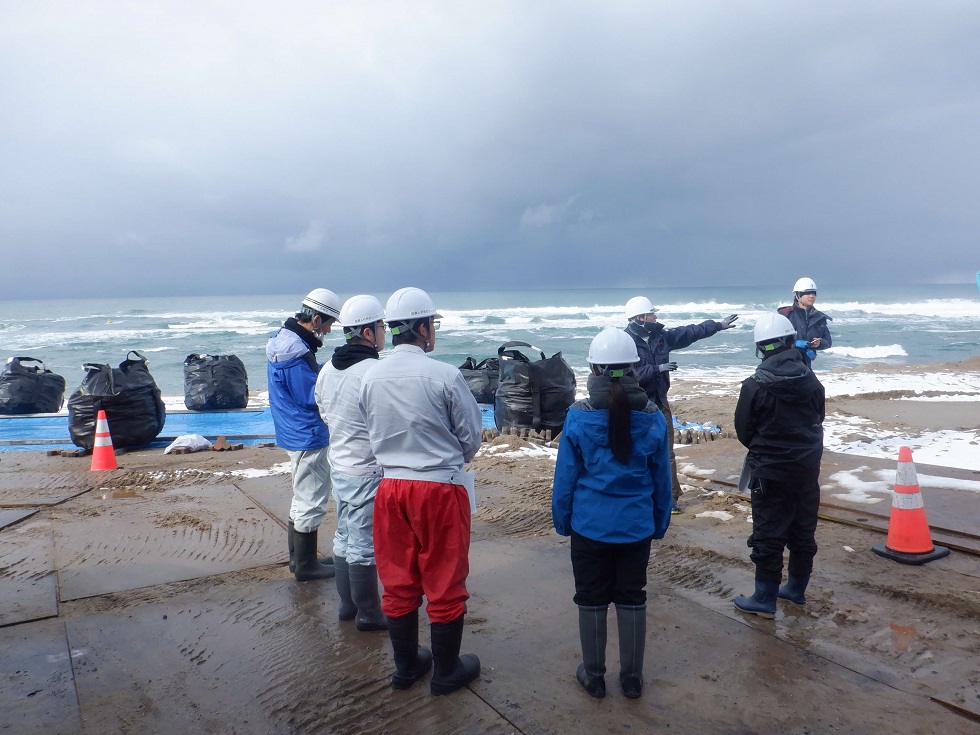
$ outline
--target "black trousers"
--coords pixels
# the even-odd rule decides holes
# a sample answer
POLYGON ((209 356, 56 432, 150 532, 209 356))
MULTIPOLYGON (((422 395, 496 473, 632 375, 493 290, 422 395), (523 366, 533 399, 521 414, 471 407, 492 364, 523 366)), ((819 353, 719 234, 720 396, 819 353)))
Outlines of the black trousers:
POLYGON ((809 576, 812 570, 814 557, 818 548, 814 537, 817 524, 820 493, 817 477, 789 483, 754 477, 750 479, 753 531, 746 544, 752 549, 750 557, 756 566, 756 580, 764 582, 781 582, 784 549, 788 548, 790 552, 788 571, 790 575, 801 577, 809 576))
POLYGON ((640 541, 625 543, 606 543, 592 540, 571 531, 571 558, 576 590, 574 601, 576 605, 589 606, 605 606, 611 602, 626 605, 643 605, 646 601, 647 566, 649 561, 652 537, 640 541))

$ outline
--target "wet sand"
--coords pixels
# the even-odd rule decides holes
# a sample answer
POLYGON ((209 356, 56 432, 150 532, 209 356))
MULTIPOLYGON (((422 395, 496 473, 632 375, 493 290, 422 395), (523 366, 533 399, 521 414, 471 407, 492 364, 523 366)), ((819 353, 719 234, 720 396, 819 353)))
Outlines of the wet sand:
MULTIPOLYGON (((694 733, 975 733, 980 723, 980 566, 976 556, 958 552, 923 567, 901 566, 870 553, 883 534, 851 525, 820 521, 816 567, 805 608, 782 602, 775 621, 743 617, 731 605, 733 595, 751 590, 752 570, 745 543, 750 527, 747 502, 733 493, 732 481, 744 451, 733 438, 679 448, 684 507, 651 559, 644 697, 625 700, 615 680, 619 660, 613 613, 610 617, 608 696, 602 701, 589 698, 573 679, 580 650, 567 541, 550 530, 551 458, 520 439, 502 438, 475 460, 480 509, 474 518, 467 626, 462 649, 480 654, 484 674, 467 689, 448 697, 430 698, 426 681, 405 693, 387 687, 392 664, 386 633, 360 633, 336 619, 337 599, 333 581, 297 583, 286 569, 285 519, 290 487, 287 474, 252 477, 218 474, 282 464, 286 453, 274 448, 174 456, 146 450, 120 455, 118 472, 90 473, 87 460, 22 453, 0 454, 0 521, 7 522, 0 539, 0 733, 608 733, 628 731, 694 733)), ((714 420, 731 415, 732 396, 679 397, 690 387, 680 383, 674 411, 686 420, 714 420)), ((824 467, 857 471, 862 459, 833 453, 824 467)), ((321 551, 328 552, 333 525, 329 515, 320 536, 321 551)), ((928 422, 902 414, 908 425, 928 422)), ((421 641, 429 640, 423 614, 421 641)))

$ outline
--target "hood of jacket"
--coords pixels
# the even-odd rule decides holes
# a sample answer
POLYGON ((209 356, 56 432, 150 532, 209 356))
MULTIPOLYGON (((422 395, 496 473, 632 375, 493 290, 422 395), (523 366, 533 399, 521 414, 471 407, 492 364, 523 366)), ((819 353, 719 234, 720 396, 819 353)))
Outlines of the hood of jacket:
POLYGON ((794 348, 788 348, 763 360, 756 370, 753 379, 773 395, 787 402, 807 402, 811 400, 813 387, 811 381, 812 371, 807 366, 800 351, 794 348))
POLYGON ((335 369, 342 371, 366 359, 379 359, 379 355, 376 349, 368 345, 354 344, 346 344, 336 348, 331 359, 331 363, 335 369))
MULTIPOLYGON (((609 409, 612 380, 608 375, 589 375, 587 382, 587 387, 589 394, 588 402, 593 409, 609 409)), ((626 394, 630 409, 634 411, 643 411, 649 400, 648 396, 639 385, 634 377, 628 375, 621 378, 620 382, 626 394)))
POLYGON ((303 327, 293 318, 288 318, 280 329, 272 336, 267 344, 266 355, 269 362, 282 363, 304 355, 308 352, 315 354, 322 343, 313 333, 303 327))

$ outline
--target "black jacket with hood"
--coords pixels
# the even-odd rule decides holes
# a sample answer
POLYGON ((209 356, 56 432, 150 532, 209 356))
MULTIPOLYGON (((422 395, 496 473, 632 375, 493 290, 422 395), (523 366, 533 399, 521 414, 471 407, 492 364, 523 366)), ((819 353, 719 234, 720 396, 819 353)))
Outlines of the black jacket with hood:
POLYGON ((825 392, 822 385, 807 365, 798 349, 790 347, 764 359, 751 377, 743 381, 735 413, 734 423, 738 439, 748 450, 748 464, 751 476, 783 482, 801 478, 814 479, 818 478, 823 447, 823 422, 825 415, 825 392))

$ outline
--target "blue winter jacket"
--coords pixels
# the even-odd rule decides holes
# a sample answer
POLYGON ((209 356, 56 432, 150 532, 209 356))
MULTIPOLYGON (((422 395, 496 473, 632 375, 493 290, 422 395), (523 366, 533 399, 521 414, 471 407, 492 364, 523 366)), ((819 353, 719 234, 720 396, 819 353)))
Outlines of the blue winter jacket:
POLYGON ((574 403, 568 411, 560 441, 554 478, 552 504, 554 527, 559 534, 567 536, 573 531, 592 540, 611 543, 627 543, 649 538, 662 539, 669 525, 672 501, 669 450, 665 417, 651 401, 644 410, 631 410, 632 455, 628 464, 624 465, 614 458, 608 439, 608 409, 595 409, 587 400, 574 403))
POLYGON ((294 451, 321 449, 329 445, 329 435, 327 427, 320 416, 314 393, 319 367, 308 345, 295 333, 283 328, 276 332, 269 340, 266 351, 268 362, 267 373, 270 407, 275 427, 277 444, 284 449, 294 451))

